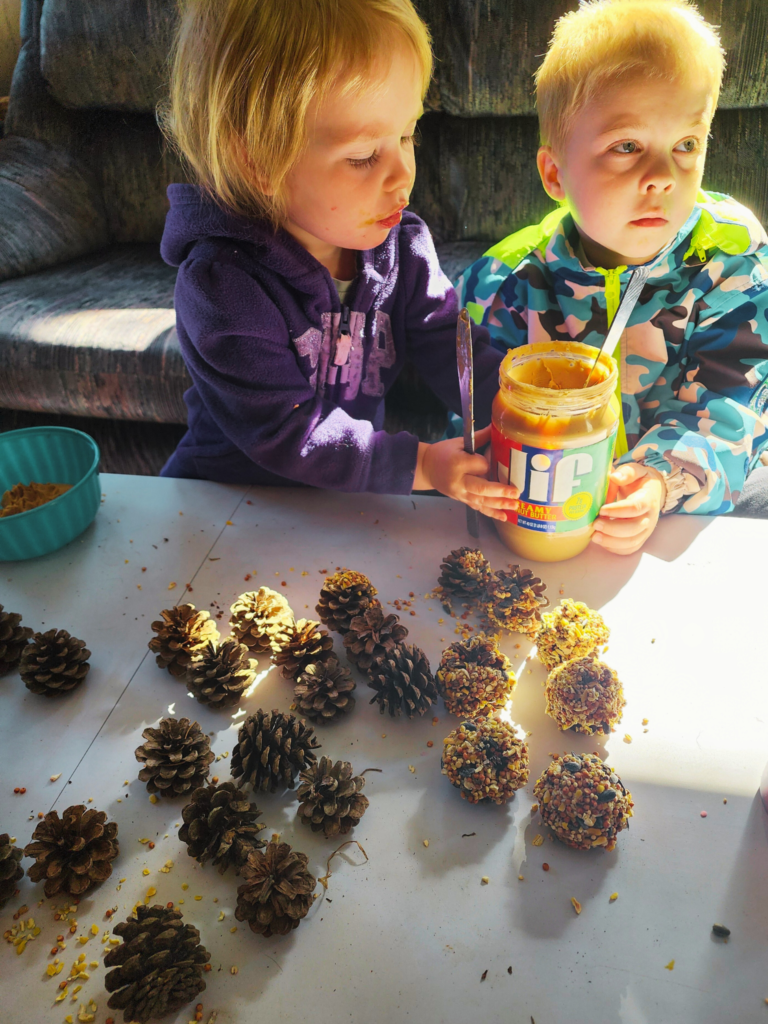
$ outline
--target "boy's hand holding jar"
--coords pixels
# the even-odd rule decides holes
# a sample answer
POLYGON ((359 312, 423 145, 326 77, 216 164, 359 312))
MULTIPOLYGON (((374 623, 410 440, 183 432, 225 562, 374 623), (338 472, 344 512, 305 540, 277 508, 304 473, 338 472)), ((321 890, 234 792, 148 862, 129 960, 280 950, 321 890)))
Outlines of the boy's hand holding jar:
POLYGON ((657 524, 666 496, 666 486, 663 475, 656 470, 641 463, 633 462, 616 466, 611 470, 606 498, 596 520, 592 541, 617 554, 631 554, 638 550, 651 535, 657 524))

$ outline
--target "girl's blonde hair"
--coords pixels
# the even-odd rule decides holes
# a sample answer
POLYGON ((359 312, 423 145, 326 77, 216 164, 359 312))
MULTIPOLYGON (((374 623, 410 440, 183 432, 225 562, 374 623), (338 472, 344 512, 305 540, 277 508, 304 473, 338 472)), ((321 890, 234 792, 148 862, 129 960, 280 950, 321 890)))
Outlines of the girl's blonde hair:
POLYGON ((409 0, 180 0, 180 22, 171 56, 170 98, 158 107, 158 119, 163 130, 200 185, 221 204, 244 216, 268 218, 277 226, 284 215, 284 182, 306 145, 306 116, 311 100, 321 99, 337 84, 350 91, 375 80, 381 73, 380 60, 399 42, 410 46, 422 76, 422 99, 431 79, 432 57, 429 32, 409 0))
POLYGON ((573 119, 590 101, 616 83, 634 78, 675 80, 689 76, 711 85, 712 102, 709 112, 710 119, 717 104, 725 65, 724 54, 716 28, 705 21, 690 0, 581 0, 579 9, 563 16, 557 21, 549 49, 535 76, 541 143, 559 151, 567 141, 573 119))

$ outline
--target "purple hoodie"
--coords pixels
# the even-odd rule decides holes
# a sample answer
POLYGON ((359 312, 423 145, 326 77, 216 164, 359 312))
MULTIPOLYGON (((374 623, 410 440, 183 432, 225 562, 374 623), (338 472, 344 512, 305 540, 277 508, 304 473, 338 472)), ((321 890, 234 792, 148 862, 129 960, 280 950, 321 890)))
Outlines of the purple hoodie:
MULTIPOLYGON (((170 204, 161 245, 162 259, 179 269, 175 291, 178 336, 182 354, 194 384, 185 394, 189 428, 161 475, 269 485, 298 483, 350 492, 410 493, 416 466, 418 438, 404 431, 392 436, 380 429, 384 414, 384 397, 409 355, 433 391, 455 412, 460 412, 455 346, 457 297, 440 267, 429 230, 417 216, 408 212, 378 248, 359 253, 357 278, 348 295, 349 306, 341 305, 329 271, 284 231, 222 210, 195 185, 171 184, 167 189, 170 204)), ((476 426, 488 425, 502 354, 490 346, 486 330, 474 327, 476 426)))

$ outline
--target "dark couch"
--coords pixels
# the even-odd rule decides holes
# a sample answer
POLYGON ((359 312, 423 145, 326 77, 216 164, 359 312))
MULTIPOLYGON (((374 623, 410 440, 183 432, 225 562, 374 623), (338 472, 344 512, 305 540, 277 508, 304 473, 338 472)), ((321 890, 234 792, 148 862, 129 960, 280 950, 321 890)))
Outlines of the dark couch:
MULTIPOLYGON (((153 112, 164 91, 165 65, 175 17, 175 0, 22 0, 22 50, 15 71, 0 158, 0 408, 175 424, 186 421, 182 395, 188 381, 175 336, 173 305, 174 270, 162 263, 158 250, 166 208, 165 186, 184 177, 181 167, 163 143, 153 112)), ((418 157, 418 177, 412 205, 432 226, 446 271, 453 276, 502 235, 541 217, 551 206, 538 181, 534 160, 537 143, 531 77, 557 18, 576 0, 417 0, 434 36, 438 60, 418 157)), ((729 63, 720 109, 716 117, 705 184, 731 193, 768 220, 768 5, 765 0, 703 0, 701 10, 714 22, 722 18, 729 63)), ((416 400, 419 383, 407 377, 393 401, 416 400)))

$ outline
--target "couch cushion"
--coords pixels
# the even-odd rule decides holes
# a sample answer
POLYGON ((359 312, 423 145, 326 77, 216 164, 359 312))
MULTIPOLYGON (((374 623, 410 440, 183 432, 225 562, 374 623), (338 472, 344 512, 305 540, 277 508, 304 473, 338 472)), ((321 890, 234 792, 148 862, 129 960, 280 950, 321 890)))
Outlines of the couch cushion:
POLYGON ((125 419, 140 419, 184 423, 187 417, 182 395, 189 382, 176 337, 173 297, 176 270, 162 263, 155 246, 131 245, 114 247, 51 269, 0 284, 0 407, 125 419))
MULTIPOLYGON (((465 117, 491 115, 531 115, 535 113, 533 75, 544 57, 556 19, 577 6, 573 0, 435 0, 418 0, 417 7, 431 29, 436 57, 435 76, 427 99, 430 108, 465 117)), ((728 54, 720 101, 720 109, 768 106, 768 4, 763 0, 698 0, 696 7, 707 20, 721 27, 722 42, 728 54)))
POLYGON ((168 183, 187 181, 184 170, 172 149, 166 143, 152 115, 124 114, 108 114, 99 134, 94 133, 87 151, 89 162, 96 169, 101 183, 110 241, 114 243, 133 242, 153 242, 159 245, 169 204, 166 193, 168 183))
POLYGON ((40 28, 41 68, 53 97, 66 108, 102 108, 139 112, 152 112, 165 90, 165 67, 176 22, 176 0, 44 0, 40 28))
POLYGON ((0 281, 37 271, 65 260, 69 260, 107 244, 107 226, 98 183, 89 168, 73 156, 45 142, 10 136, 0 141, 0 206, 2 221, 0 228, 0 281))

